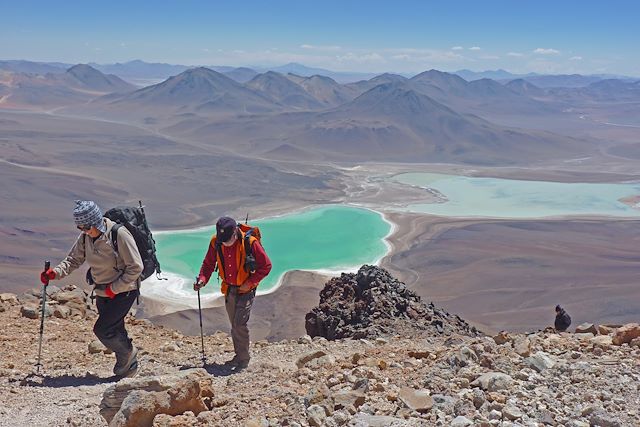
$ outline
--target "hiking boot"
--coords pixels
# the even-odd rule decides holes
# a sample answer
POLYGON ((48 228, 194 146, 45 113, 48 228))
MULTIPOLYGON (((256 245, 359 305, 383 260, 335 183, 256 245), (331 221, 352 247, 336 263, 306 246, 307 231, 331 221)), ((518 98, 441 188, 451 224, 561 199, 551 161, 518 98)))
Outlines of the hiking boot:
POLYGON ((250 359, 246 359, 244 360, 238 360, 235 364, 235 370, 238 371, 242 370, 247 368, 249 364, 250 359))
POLYGON ((124 356, 120 356, 117 352, 116 355, 116 363, 113 369, 114 374, 118 376, 122 376, 128 373, 135 363, 137 370, 137 357, 138 349, 133 345, 130 352, 124 356))
POLYGON ((139 364, 136 360, 130 367, 129 370, 122 375, 120 376, 123 378, 129 378, 133 377, 137 374, 139 366, 139 364))
POLYGON ((237 356, 234 356, 233 358, 224 362, 224 365, 229 366, 236 366, 239 361, 239 360, 237 356))

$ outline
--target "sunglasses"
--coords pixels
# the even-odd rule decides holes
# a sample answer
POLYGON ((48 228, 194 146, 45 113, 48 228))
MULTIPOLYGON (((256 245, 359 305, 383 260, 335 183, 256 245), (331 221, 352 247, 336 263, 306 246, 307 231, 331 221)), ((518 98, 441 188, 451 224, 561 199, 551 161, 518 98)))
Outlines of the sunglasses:
POLYGON ((77 226, 77 229, 83 231, 87 231, 91 230, 92 226, 88 225, 85 225, 81 226, 77 226))

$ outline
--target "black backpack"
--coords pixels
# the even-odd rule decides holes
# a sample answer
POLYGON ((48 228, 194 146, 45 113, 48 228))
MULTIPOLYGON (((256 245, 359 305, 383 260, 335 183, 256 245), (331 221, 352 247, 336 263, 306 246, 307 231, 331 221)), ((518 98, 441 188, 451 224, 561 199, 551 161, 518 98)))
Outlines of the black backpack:
POLYGON ((125 207, 121 206, 115 207, 107 211, 103 216, 116 223, 111 230, 111 240, 115 251, 118 252, 117 233, 119 228, 123 226, 132 234, 141 257, 143 264, 143 270, 140 276, 140 281, 145 280, 155 272, 158 277, 161 272, 160 265, 156 255, 155 241, 149 228, 146 219, 143 205, 140 200, 139 207, 125 207))

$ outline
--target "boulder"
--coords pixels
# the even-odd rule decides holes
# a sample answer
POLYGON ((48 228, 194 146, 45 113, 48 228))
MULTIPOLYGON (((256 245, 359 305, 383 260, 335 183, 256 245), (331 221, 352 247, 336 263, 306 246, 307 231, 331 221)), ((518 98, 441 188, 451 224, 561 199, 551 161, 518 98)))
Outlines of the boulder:
POLYGON ((385 427, 394 426, 392 427, 409 426, 408 422, 403 419, 390 416, 380 415, 372 415, 361 412, 358 412, 351 421, 349 425, 355 427, 385 427))
POLYGON ((70 291, 64 290, 65 291, 60 291, 51 296, 52 298, 62 304, 74 303, 84 305, 86 302, 86 295, 83 290, 79 289, 75 289, 70 291))
POLYGON ((310 426, 317 427, 322 427, 327 416, 325 408, 319 405, 311 405, 306 409, 307 419, 310 426))
POLYGON ((249 419, 244 425, 244 427, 269 427, 269 422, 266 418, 262 417, 256 417, 249 419))
POLYGON ((321 404, 328 400, 331 394, 329 388, 324 383, 320 383, 309 390, 305 396, 304 401, 306 408, 312 405, 321 404))
POLYGON ((299 337, 297 341, 298 344, 311 344, 312 342, 312 338, 308 335, 304 335, 300 337, 299 337))
POLYGON ((533 355, 524 360, 530 367, 538 372, 542 372, 547 369, 554 368, 555 363, 551 357, 547 353, 539 351, 533 355))
POLYGON ((502 410, 502 415, 503 413, 504 417, 512 421, 518 420, 519 419, 523 417, 524 415, 520 409, 514 406, 508 405, 506 405, 502 410))
POLYGON ((137 427, 152 426, 155 416, 159 414, 180 415, 189 410, 195 414, 208 410, 200 395, 200 384, 198 380, 186 378, 177 382, 169 389, 162 391, 132 390, 123 401, 120 408, 109 423, 110 427, 137 427))
POLYGON ((42 298, 42 290, 34 288, 25 292, 21 294, 17 297, 20 304, 26 304, 36 302, 37 305, 42 298))
POLYGON ((124 379, 109 387, 104 391, 102 400, 100 404, 100 413, 107 422, 112 423, 118 413, 119 426, 138 425, 129 423, 132 416, 140 422, 152 421, 154 416, 160 413, 176 415, 188 410, 198 413, 206 409, 203 398, 212 398, 211 379, 205 369, 191 369, 168 375, 124 379), (124 402, 129 395, 133 396, 123 409, 124 402))
POLYGON ((10 305, 17 305, 18 303, 18 296, 12 293, 0 293, 0 302, 2 303, 6 303, 10 305))
POLYGON ((179 346, 174 342, 166 342, 160 347, 160 351, 165 352, 174 352, 179 350, 179 346))
POLYGON ((409 408, 416 411, 421 413, 429 411, 434 405, 434 401, 427 390, 417 390, 405 387, 400 390, 399 395, 399 399, 409 408))
POLYGON ((335 364, 336 360, 333 355, 328 354, 321 357, 312 359, 303 366, 313 370, 320 369, 326 366, 329 366, 335 364))
POLYGON ((450 426, 453 427, 462 427, 471 426, 475 423, 469 419, 463 416, 458 416, 452 420, 450 426))
POLYGON ((607 335, 612 334, 615 330, 616 329, 622 325, 598 325, 598 333, 602 335, 607 335))
POLYGON ((327 353, 321 350, 315 350, 317 351, 312 351, 304 354, 298 358, 296 362, 296 366, 299 368, 303 368, 306 364, 315 359, 320 358, 327 355, 327 353))
POLYGON ((608 427, 621 427, 622 423, 615 417, 602 410, 598 410, 592 414, 589 419, 591 426, 608 427))
POLYGON ((479 387, 483 390, 488 391, 497 391, 509 388, 513 382, 513 378, 506 374, 499 372, 490 372, 482 375, 472 382, 471 385, 473 387, 479 387))
POLYGON ((598 329, 594 324, 588 323, 583 323, 576 327, 575 332, 576 333, 592 333, 593 335, 597 335, 598 333, 598 329))
POLYGON ((40 314, 38 309, 36 306, 28 305, 23 305, 20 310, 21 315, 24 317, 31 319, 38 319, 40 314))
POLYGON ((634 339, 640 337, 640 324, 636 323, 630 323, 624 325, 616 330, 613 336, 612 343, 615 345, 621 345, 625 343, 630 343, 634 339))
POLYGON ((531 344, 530 340, 526 337, 519 337, 521 338, 516 339, 514 343, 514 351, 519 355, 523 357, 528 357, 531 353, 531 344))
POLYGON ((420 351, 416 350, 417 351, 409 351, 408 354, 410 357, 418 359, 428 359, 431 353, 428 351, 424 350, 420 351))
POLYGON ((511 338, 507 331, 501 331, 497 334, 493 338, 496 344, 501 345, 511 341, 511 338))
POLYGON ((592 342, 594 346, 600 347, 605 349, 610 347, 613 343, 612 336, 608 335, 600 335, 594 337, 590 339, 590 342, 592 342))
POLYGON ((191 427, 195 425, 198 421, 193 412, 187 410, 184 415, 173 416, 165 414, 159 414, 154 417, 153 422, 153 427, 191 427))
POLYGON ((338 410, 348 408, 352 406, 357 409, 364 404, 365 400, 365 394, 362 392, 354 390, 350 391, 342 391, 338 392, 333 395, 334 406, 334 410, 338 410))
POLYGON ((53 310, 53 313, 54 317, 64 319, 68 318, 71 314, 71 309, 65 305, 56 305, 53 310))

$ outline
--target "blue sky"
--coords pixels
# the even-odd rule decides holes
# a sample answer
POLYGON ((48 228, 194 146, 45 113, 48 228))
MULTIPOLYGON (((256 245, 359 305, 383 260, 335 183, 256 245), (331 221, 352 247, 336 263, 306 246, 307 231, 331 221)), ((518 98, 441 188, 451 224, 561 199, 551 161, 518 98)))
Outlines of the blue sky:
POLYGON ((463 69, 481 70, 503 68, 513 72, 574 73, 612 73, 640 76, 640 1, 544 1, 400 1, 304 1, 208 1, 172 0, 159 2, 119 1, 1 1, 0 59, 25 59, 43 61, 114 63, 135 59, 192 65, 278 65, 290 62, 344 71, 383 72, 418 72, 433 68, 449 71, 463 69))

